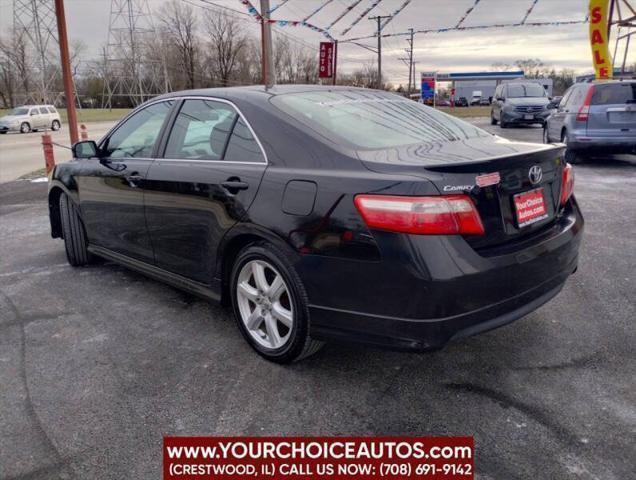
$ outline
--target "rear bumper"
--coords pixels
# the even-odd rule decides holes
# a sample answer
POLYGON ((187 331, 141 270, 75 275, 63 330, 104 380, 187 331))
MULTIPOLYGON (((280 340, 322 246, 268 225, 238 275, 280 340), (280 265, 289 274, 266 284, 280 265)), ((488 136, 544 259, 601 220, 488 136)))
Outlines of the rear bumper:
POLYGON ((340 310, 334 310, 321 307, 310 307, 312 323, 312 337, 317 339, 361 343, 378 347, 404 351, 427 351, 441 348, 450 341, 477 335, 511 323, 525 316, 551 300, 560 292, 568 276, 577 268, 574 261, 573 270, 553 278, 539 286, 515 297, 481 309, 453 317, 419 320, 393 317, 373 316, 363 313, 340 310))
POLYGON ((609 153, 636 153, 636 137, 631 138, 625 137, 617 137, 591 136, 584 133, 580 134, 571 134, 568 143, 568 148, 581 151, 585 150, 594 151, 598 151, 602 150, 609 153))
MULTIPOLYGON (((557 295, 578 264, 578 252, 583 230, 583 219, 573 200, 569 215, 564 219, 559 233, 521 250, 503 252, 488 257, 480 256, 460 238, 441 237, 409 238, 410 253, 420 257, 400 258, 385 255, 380 264, 350 264, 330 278, 331 285, 322 285, 319 292, 309 280, 308 285, 312 337, 325 340, 331 339, 357 342, 399 350, 420 351, 440 348, 449 341, 487 331, 509 323, 530 313, 557 295), (320 304, 314 298, 326 300, 320 304)), ((378 243, 385 243, 381 237, 378 243)))

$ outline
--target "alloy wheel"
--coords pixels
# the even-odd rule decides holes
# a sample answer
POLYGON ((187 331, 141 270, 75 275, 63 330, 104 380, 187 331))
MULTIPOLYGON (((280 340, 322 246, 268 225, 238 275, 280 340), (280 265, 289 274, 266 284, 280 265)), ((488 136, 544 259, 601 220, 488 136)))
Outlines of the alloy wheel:
POLYGON ((291 336, 294 319, 293 304, 290 291, 280 273, 268 262, 259 259, 247 262, 241 269, 236 284, 236 296, 241 320, 250 336, 260 345, 269 349, 278 349, 285 345, 291 336))

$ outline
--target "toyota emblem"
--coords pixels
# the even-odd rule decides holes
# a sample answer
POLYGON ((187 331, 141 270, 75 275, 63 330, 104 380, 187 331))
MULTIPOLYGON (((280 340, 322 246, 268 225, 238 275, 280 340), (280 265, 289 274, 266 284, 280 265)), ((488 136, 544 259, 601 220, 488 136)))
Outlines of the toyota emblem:
POLYGON ((543 174, 542 169, 539 165, 534 165, 536 166, 532 166, 529 170, 529 179, 532 184, 537 184, 541 182, 543 174))

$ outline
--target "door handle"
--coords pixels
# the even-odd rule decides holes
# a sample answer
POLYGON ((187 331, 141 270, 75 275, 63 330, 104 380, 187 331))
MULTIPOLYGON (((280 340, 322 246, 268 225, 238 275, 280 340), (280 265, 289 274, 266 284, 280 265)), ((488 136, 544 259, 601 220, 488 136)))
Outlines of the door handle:
POLYGON ((229 179, 226 181, 221 183, 221 186, 233 194, 237 193, 238 191, 245 190, 249 189, 249 184, 238 179, 229 179))
POLYGON ((144 180, 144 177, 137 172, 133 172, 133 173, 125 177, 128 183, 131 187, 136 188, 138 187, 137 182, 144 180))

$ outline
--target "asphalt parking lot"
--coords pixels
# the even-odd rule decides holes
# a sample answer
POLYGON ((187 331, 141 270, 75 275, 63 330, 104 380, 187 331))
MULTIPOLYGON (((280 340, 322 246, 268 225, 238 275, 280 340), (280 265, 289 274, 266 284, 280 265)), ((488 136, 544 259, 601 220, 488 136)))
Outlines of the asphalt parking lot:
MULTIPOLYGON (((291 434, 352 435, 475 435, 478 479, 578 479, 621 480, 633 477, 636 423, 636 337, 634 329, 636 288, 636 158, 630 157, 596 159, 576 167, 576 193, 587 222, 579 269, 556 299, 519 321, 486 334, 455 343, 436 353, 410 354, 381 351, 358 346, 330 344, 313 357, 289 367, 267 363, 249 349, 226 310, 107 262, 76 270, 67 265, 62 241, 50 239, 45 197, 47 184, 23 181, 0 184, 0 479, 160 479, 162 435, 282 435, 291 434)), ((474 122, 496 133, 526 141, 541 141, 541 128, 500 129, 481 119, 474 122)))

